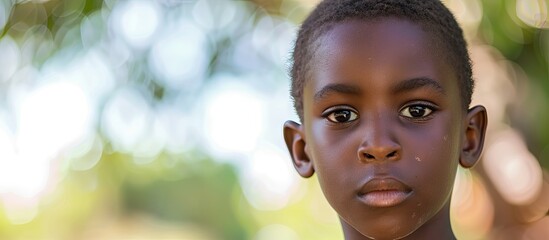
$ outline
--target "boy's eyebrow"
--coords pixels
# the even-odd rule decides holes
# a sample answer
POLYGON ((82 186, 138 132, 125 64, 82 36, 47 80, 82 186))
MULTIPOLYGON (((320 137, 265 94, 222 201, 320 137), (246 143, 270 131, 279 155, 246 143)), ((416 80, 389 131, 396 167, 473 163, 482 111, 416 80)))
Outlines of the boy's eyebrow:
POLYGON ((420 77, 418 78, 414 78, 403 81, 394 86, 392 90, 393 93, 398 93, 412 90, 423 87, 430 87, 434 89, 438 92, 444 95, 446 95, 445 90, 439 82, 427 77, 420 77))
POLYGON ((357 95, 361 93, 361 91, 359 87, 351 85, 341 84, 329 84, 321 88, 318 92, 315 93, 314 98, 315 101, 319 101, 327 95, 333 92, 341 93, 346 94, 357 95))

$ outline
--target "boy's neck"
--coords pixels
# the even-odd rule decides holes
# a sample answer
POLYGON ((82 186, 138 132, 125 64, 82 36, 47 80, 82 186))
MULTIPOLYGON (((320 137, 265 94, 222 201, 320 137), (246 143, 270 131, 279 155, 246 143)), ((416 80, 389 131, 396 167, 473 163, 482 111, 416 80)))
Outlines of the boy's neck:
MULTIPOLYGON (((449 210, 449 201, 440 211, 427 222, 415 231, 402 239, 406 240, 425 239, 455 240, 456 238, 452 230, 450 221, 449 210)), ((341 222, 345 240, 368 240, 372 239, 363 235, 351 226, 344 221, 340 219, 340 223, 341 222)))

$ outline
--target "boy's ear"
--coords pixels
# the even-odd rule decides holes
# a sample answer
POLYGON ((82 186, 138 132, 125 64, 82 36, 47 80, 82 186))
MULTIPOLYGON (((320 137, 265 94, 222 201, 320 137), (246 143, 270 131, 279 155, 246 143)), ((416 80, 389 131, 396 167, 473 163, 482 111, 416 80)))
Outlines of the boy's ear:
POLYGON ((314 167, 312 162, 309 158, 305 150, 306 145, 301 125, 293 121, 286 121, 283 129, 284 139, 292 159, 293 164, 295 168, 300 175, 305 178, 311 177, 314 173, 314 167))
POLYGON ((483 106, 479 105, 468 110, 467 116, 466 118, 467 124, 465 128, 463 143, 460 155, 460 163, 462 167, 466 168, 470 168, 474 166, 480 157, 483 147, 486 133, 487 121, 488 121, 486 109, 483 106))

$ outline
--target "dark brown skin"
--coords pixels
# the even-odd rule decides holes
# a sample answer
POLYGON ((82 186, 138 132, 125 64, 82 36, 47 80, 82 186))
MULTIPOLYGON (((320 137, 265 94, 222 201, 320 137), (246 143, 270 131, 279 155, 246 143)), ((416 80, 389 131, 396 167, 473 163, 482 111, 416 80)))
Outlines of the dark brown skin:
POLYGON ((284 126, 284 136, 296 169, 302 177, 309 177, 316 173, 324 195, 340 217, 345 239, 351 240, 366 239, 455 239, 450 223, 449 210, 452 188, 458 164, 466 168, 472 167, 478 160, 482 150, 487 120, 485 107, 479 106, 466 110, 461 105, 457 75, 451 65, 442 54, 435 54, 438 49, 431 44, 435 41, 415 23, 394 18, 384 18, 376 21, 349 21, 337 24, 323 36, 312 60, 311 78, 305 83, 303 99, 304 107, 303 126, 289 120, 284 126))

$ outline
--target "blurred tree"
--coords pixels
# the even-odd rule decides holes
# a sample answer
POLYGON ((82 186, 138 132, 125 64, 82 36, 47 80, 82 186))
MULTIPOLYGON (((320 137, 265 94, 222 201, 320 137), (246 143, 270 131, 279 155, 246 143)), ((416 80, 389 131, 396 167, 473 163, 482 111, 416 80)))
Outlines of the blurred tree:
POLYGON ((221 165, 203 157, 198 157, 189 161, 178 161, 166 171, 150 181, 144 182, 139 177, 144 173, 135 172, 122 183, 122 194, 124 210, 129 213, 142 212, 169 221, 194 223, 202 226, 221 239, 247 239, 251 238, 246 228, 239 219, 243 218, 248 220, 251 216, 247 207, 239 206, 242 194, 234 168, 229 165, 221 165))
POLYGON ((546 106, 549 101, 549 48, 546 42, 549 42, 548 5, 547 1, 520 1, 515 0, 503 1, 496 1, 482 0, 483 16, 478 35, 487 43, 498 49, 507 59, 514 62, 523 69, 527 78, 521 77, 521 72, 516 73, 519 81, 515 83, 520 91, 529 93, 526 99, 518 99, 509 111, 510 117, 510 125, 519 129, 525 136, 529 147, 545 169, 549 168, 549 114, 549 110, 546 106), (527 4, 533 10, 524 14, 531 18, 536 17, 535 9, 540 9, 538 26, 527 25, 518 17, 520 4, 527 4))

